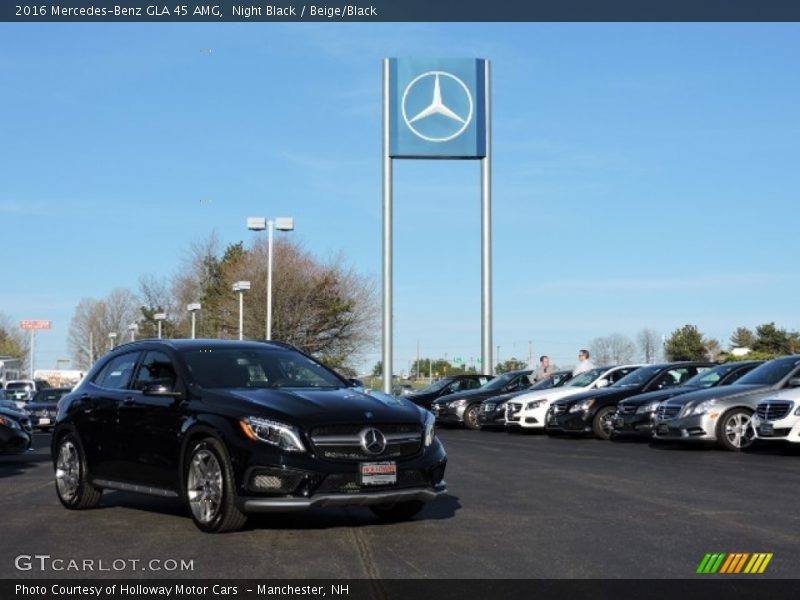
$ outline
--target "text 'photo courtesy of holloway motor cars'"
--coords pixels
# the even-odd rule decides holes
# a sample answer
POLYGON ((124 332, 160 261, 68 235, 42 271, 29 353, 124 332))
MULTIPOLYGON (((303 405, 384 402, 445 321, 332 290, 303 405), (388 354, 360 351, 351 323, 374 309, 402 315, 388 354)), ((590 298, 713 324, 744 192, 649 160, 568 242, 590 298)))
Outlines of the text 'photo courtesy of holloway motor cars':
POLYGON ((68 509, 86 509, 99 505, 104 488, 184 499, 196 525, 205 532, 223 532, 241 529, 250 513, 304 510, 316 506, 368 506, 378 517, 390 521, 410 519, 428 502, 445 493, 446 452, 434 432, 434 415, 406 400, 386 394, 366 395, 357 380, 348 380, 293 347, 282 343, 208 340, 150 340, 121 345, 97 362, 79 385, 61 400, 52 446, 57 492, 61 503, 68 509))

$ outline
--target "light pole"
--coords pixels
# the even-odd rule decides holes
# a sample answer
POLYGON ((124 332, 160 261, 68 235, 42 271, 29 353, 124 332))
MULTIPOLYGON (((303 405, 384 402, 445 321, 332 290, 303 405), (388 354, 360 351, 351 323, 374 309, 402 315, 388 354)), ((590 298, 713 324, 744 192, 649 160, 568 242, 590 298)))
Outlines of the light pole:
POLYGON ((115 341, 117 336, 117 332, 110 332, 108 335, 110 345, 110 349, 113 349, 115 346, 115 341))
POLYGON ((192 324, 191 329, 191 338, 195 340, 196 334, 196 312, 201 309, 201 303, 189 303, 186 308, 191 314, 191 320, 192 324))
POLYGON ((134 323, 132 323, 127 328, 130 333, 130 340, 131 342, 135 341, 136 337, 136 333, 138 330, 138 324, 134 323))
POLYGON ((266 327, 266 339, 271 341, 272 323, 272 276, 273 254, 273 228, 282 231, 290 231, 294 230, 293 217, 279 217, 272 220, 268 220, 263 217, 248 217, 247 222, 248 229, 255 231, 263 231, 265 228, 268 232, 268 254, 267 277, 267 304, 266 327))
POLYGON ((160 312, 162 313, 157 313, 152 316, 157 322, 157 333, 158 339, 162 339, 162 321, 166 319, 167 317, 166 313, 160 312))
POLYGON ((249 290, 251 286, 251 281, 238 281, 233 284, 232 288, 234 292, 239 292, 239 340, 243 340, 243 297, 244 291, 249 290))

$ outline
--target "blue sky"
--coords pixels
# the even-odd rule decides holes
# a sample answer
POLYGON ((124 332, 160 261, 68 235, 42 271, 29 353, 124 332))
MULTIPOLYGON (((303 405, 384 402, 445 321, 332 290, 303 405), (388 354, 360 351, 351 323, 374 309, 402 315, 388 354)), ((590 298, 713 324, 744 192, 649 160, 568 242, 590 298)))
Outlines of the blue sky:
MULTIPOLYGON (((535 356, 546 352, 563 367, 593 338, 618 332, 632 337, 645 326, 666 334, 689 322, 726 344, 734 328, 772 321, 789 329, 799 329, 796 306, 800 282, 791 243, 798 227, 791 208, 798 197, 800 146, 800 25, 789 24, 422 24, 0 24, 0 213, 4 262, 0 311, 12 319, 51 319, 55 328, 37 336, 37 368, 51 368, 68 353, 66 337, 74 306, 84 297, 103 297, 116 286, 135 288, 140 274, 175 274, 190 243, 215 229, 223 243, 252 240, 244 224, 247 215, 294 216, 296 239, 322 258, 339 252, 380 287, 381 251, 381 58, 392 56, 472 56, 492 59, 494 116, 494 341, 502 359, 527 356, 529 339, 535 356)), ((422 356, 480 357, 480 201, 477 161, 395 161, 395 371, 406 370, 419 342, 422 356)), ((380 355, 379 345, 366 351, 362 362, 370 367, 380 355)))

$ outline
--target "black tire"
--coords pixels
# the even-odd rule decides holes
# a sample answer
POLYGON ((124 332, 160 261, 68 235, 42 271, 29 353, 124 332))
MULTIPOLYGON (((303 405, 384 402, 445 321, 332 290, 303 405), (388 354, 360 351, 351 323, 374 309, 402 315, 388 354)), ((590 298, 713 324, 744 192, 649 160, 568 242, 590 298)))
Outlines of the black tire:
POLYGON ((247 516, 239 510, 236 504, 235 484, 228 454, 223 444, 210 437, 195 442, 187 453, 183 473, 184 496, 191 516, 197 527, 206 533, 221 533, 239 530, 246 524, 247 516))
POLYGON ((467 428, 473 430, 478 430, 481 428, 479 420, 480 404, 472 404, 465 409, 464 416, 464 423, 467 428))
POLYGON ((399 502, 393 504, 379 505, 373 505, 369 507, 374 514, 383 520, 389 522, 397 522, 409 520, 422 510, 425 504, 424 502, 415 500, 399 502))
POLYGON ((752 411, 742 408, 735 408, 724 413, 719 419, 716 428, 716 436, 718 445, 724 449, 737 452, 745 449, 751 446, 753 442, 753 434, 750 422, 752 411))
POLYGON ((102 489, 89 484, 85 454, 79 438, 75 433, 67 433, 59 439, 57 450, 54 460, 54 467, 56 482, 56 491, 59 499, 63 506, 72 510, 82 510, 96 507, 102 497, 102 489))
POLYGON ((592 429, 594 434, 598 439, 609 440, 611 437, 611 415, 616 412, 616 408, 612 406, 606 406, 598 410, 592 421, 592 429))

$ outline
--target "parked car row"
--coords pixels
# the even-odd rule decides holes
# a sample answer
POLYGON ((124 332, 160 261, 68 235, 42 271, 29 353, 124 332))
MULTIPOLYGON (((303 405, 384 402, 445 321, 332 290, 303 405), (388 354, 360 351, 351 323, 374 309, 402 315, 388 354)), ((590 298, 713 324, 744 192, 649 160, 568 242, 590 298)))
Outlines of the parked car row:
POLYGON ((759 440, 780 440, 800 443, 800 356, 788 356, 768 361, 744 361, 721 364, 704 361, 686 361, 647 365, 621 365, 594 369, 572 378, 567 374, 532 386, 527 378, 531 371, 517 371, 503 375, 475 390, 448 395, 433 402, 431 408, 439 425, 462 424, 471 429, 502 428, 524 430, 542 430, 551 435, 590 435, 604 440, 633 436, 647 439, 714 442, 726 450, 743 450, 759 440))

